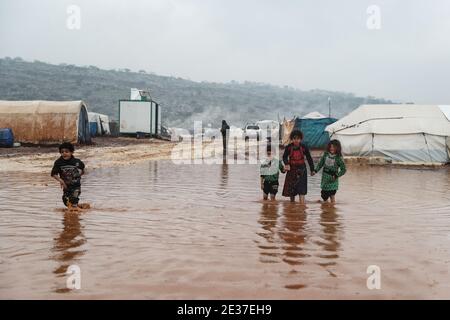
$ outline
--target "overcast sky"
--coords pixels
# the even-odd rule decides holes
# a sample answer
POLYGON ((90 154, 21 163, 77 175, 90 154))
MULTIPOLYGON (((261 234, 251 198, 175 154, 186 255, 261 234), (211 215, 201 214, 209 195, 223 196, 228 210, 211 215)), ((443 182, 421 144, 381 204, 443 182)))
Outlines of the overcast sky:
POLYGON ((29 61, 38 60, 53 63, 70 63, 80 65, 94 65, 104 68, 128 68, 136 71, 142 69, 160 74, 177 76, 197 81, 209 81, 224 82, 245 80, 292 86, 303 90, 316 89, 336 90, 417 103, 450 104, 450 0, 392 0, 388 1, 344 0, 283 0, 279 1, 243 0, 151 0, 96 1, 60 0, 48 1, 0 0, 0 56, 21 57, 29 61), (81 29, 67 29, 67 6, 76 4, 81 10, 81 29), (366 13, 369 5, 376 5, 380 8, 381 29, 367 28, 367 20, 376 16, 366 13))

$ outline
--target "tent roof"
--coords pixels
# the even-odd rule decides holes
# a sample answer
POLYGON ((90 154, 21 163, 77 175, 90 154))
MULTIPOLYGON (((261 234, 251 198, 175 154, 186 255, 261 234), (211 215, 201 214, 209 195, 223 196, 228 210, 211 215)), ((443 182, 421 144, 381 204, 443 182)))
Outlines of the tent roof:
POLYGON ((278 121, 274 120, 262 120, 255 122, 258 123, 276 123, 274 122, 278 123, 278 121))
POLYGON ((86 107, 85 103, 81 100, 77 101, 43 101, 39 100, 31 101, 14 101, 0 100, 0 114, 10 114, 33 113, 47 114, 52 113, 72 113, 74 114, 79 113, 82 106, 86 107))
POLYGON ((324 115, 319 112, 315 111, 311 112, 302 117, 302 119, 321 119, 326 118, 328 117, 324 115))
POLYGON ((362 105, 347 115, 331 125, 327 126, 325 130, 331 133, 338 133, 344 135, 352 135, 372 133, 379 134, 401 134, 424 133, 435 135, 450 136, 450 122, 447 118, 444 112, 449 106, 427 105, 395 104, 390 105, 362 105))
POLYGON ((94 112, 88 112, 89 115, 97 116, 101 116, 108 117, 108 115, 94 112))
POLYGON ((105 121, 109 121, 109 117, 108 115, 92 112, 88 112, 88 117, 90 122, 98 121, 98 119, 103 119, 105 121))

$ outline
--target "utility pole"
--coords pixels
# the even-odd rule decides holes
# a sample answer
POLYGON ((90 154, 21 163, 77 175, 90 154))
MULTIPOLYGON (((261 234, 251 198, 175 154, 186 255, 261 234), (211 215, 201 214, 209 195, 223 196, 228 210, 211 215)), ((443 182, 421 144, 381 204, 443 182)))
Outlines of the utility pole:
POLYGON ((329 118, 331 118, 331 97, 328 97, 328 101, 329 113, 329 118))

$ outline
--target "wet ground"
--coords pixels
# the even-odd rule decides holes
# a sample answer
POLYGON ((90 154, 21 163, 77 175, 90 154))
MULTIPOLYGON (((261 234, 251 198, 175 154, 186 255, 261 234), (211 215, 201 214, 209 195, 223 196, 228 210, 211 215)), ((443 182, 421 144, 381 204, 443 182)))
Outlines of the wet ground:
POLYGON ((58 186, 47 174, 7 172, 2 173, 0 184, 0 298, 53 298, 60 299, 97 298, 271 298, 275 299, 338 298, 450 298, 450 169, 418 170, 384 167, 350 166, 347 174, 343 176, 335 207, 315 203, 320 193, 320 176, 309 177, 309 192, 306 209, 290 203, 279 195, 276 202, 261 201, 257 165, 175 165, 166 160, 145 162, 133 166, 95 169, 83 178, 82 202, 89 202, 93 208, 80 214, 64 211, 58 186), (69 265, 79 265, 81 272, 81 290, 69 290, 66 286, 66 271, 69 265), (367 267, 377 265, 381 272, 381 289, 369 290, 367 286, 367 267))
MULTIPOLYGON (((158 139, 139 139, 127 137, 108 137, 97 137, 93 139, 93 144, 89 145, 81 145, 75 146, 75 156, 82 159, 87 164, 90 169, 103 167, 126 166, 136 163, 152 160, 171 159, 171 154, 174 147, 174 143, 169 141, 158 139)), ((33 173, 47 172, 49 167, 53 166, 54 161, 59 157, 58 146, 38 146, 34 145, 14 148, 0 148, 0 173, 11 171, 17 171, 33 173)))

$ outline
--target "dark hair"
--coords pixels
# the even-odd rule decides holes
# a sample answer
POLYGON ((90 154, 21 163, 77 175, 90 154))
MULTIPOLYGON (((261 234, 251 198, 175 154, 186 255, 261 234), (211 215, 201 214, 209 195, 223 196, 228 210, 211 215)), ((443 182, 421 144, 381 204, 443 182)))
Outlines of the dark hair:
POLYGON ((339 156, 342 156, 341 149, 341 144, 339 140, 334 139, 329 142, 327 146, 327 151, 330 152, 330 148, 332 144, 334 146, 336 150, 336 154, 339 156))
POLYGON ((303 139, 303 135, 302 131, 295 129, 297 130, 293 130, 290 135, 290 139, 292 140, 296 138, 296 137, 300 137, 298 138, 303 139))
POLYGON ((71 152, 73 153, 74 151, 74 145, 73 147, 72 143, 68 142, 66 142, 62 143, 59 147, 59 152, 63 151, 61 150, 63 149, 67 149, 71 152))

